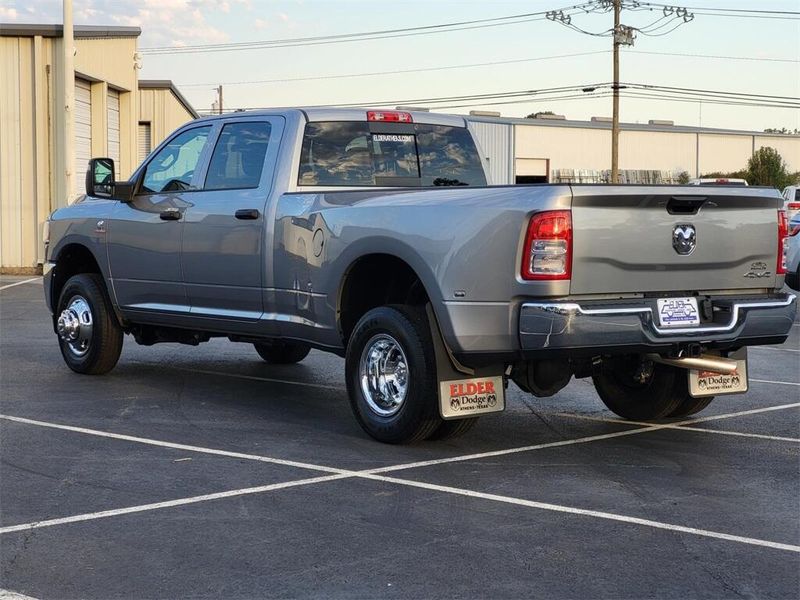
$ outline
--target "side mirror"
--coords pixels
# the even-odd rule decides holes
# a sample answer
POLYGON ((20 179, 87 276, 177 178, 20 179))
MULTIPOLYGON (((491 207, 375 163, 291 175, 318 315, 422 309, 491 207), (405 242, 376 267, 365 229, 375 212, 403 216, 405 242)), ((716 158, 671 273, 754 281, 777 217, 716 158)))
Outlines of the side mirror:
POLYGON ((114 199, 126 202, 131 199, 133 186, 126 182, 116 182, 114 161, 109 158, 94 158, 89 161, 89 167, 86 174, 85 187, 86 185, 86 194, 93 197, 114 199))
POLYGON ((107 158, 94 158, 89 161, 89 167, 86 174, 86 194, 90 196, 105 198, 111 198, 114 190, 115 172, 113 159, 107 158))

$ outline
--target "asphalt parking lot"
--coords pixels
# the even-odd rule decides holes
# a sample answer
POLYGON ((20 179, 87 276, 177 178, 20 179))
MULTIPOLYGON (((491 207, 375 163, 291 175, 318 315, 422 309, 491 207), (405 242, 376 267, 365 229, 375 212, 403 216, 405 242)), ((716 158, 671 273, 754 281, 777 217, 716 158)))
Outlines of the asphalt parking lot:
POLYGON ((463 439, 398 447, 378 444, 364 435, 350 413, 343 382, 343 360, 316 351, 298 365, 276 367, 263 363, 251 346, 216 340, 196 348, 171 344, 140 348, 128 337, 118 367, 106 377, 74 375, 62 362, 38 280, 7 287, 30 278, 0 277, 0 459, 0 588, 37 598, 459 597, 652 598, 798 598, 800 575, 800 324, 795 323, 787 344, 750 351, 750 391, 744 396, 720 397, 694 419, 656 425, 621 423, 600 404, 589 381, 574 381, 553 399, 538 399, 511 388, 507 412, 484 419, 463 439))

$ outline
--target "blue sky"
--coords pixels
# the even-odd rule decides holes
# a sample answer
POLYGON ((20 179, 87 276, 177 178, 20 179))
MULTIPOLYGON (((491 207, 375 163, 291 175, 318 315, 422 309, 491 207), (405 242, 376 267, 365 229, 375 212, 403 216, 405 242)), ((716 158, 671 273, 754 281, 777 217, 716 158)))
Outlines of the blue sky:
MULTIPOLYGON (((607 53, 470 68, 352 78, 249 84, 236 82, 403 70, 535 58, 610 50, 610 39, 584 35, 546 20, 505 26, 432 35, 321 46, 197 54, 144 55, 141 78, 173 80, 197 109, 209 108, 215 96, 212 87, 222 82, 227 107, 307 105, 445 96, 587 84, 611 80, 611 55, 607 53)), ((74 0, 74 19, 77 24, 139 25, 142 29, 140 48, 301 37, 415 26, 547 10, 569 5, 570 1, 538 0, 453 1, 449 0, 74 0)), ((731 18, 698 15, 692 22, 663 37, 638 37, 632 52, 622 50, 621 80, 642 83, 800 97, 800 20, 731 18), (661 52, 794 60, 790 63, 648 55, 634 52, 661 52)), ((669 102, 660 100, 623 99, 622 120, 670 119, 680 124, 755 129, 770 127, 800 128, 800 110, 669 102)), ((522 116, 537 110, 553 110, 575 119, 610 115, 610 98, 558 100, 487 107, 510 116, 522 116)), ((60 22, 60 0, 0 0, 0 22, 60 22)), ((800 11, 800 0, 690 0, 688 6, 800 11)), ((598 31, 611 27, 611 15, 581 15, 572 21, 587 30, 598 31)), ((623 24, 643 25, 655 19, 650 13, 623 13, 623 24)))

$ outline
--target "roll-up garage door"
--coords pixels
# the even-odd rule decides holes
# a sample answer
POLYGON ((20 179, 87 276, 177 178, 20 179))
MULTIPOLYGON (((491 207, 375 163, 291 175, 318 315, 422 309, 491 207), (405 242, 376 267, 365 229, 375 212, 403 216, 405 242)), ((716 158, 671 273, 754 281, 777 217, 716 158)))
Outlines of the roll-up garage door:
POLYGON ((138 136, 137 140, 138 148, 138 162, 141 164, 149 154, 151 149, 151 124, 148 122, 140 122, 138 125, 138 136))
POLYGON ((91 155, 91 91, 89 82, 81 79, 75 79, 75 117, 74 121, 75 139, 74 193, 81 194, 85 192, 85 175, 91 155))
POLYGON ((119 174, 120 166, 120 105, 119 92, 109 89, 107 101, 107 139, 108 157, 114 161, 117 174, 119 174))

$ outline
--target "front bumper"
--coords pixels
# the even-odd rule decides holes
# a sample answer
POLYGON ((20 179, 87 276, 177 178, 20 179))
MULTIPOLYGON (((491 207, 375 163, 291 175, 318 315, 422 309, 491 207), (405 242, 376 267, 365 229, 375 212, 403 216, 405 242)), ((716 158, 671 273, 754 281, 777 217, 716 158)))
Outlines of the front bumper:
POLYGON ((658 325, 655 298, 629 301, 553 302, 529 302, 522 305, 519 320, 520 342, 523 352, 584 349, 588 350, 617 351, 682 347, 688 344, 699 344, 721 347, 740 346, 769 343, 780 343, 785 340, 793 324, 796 312, 796 298, 795 294, 780 293, 768 296, 730 297, 720 296, 712 297, 713 319, 697 326, 678 328, 663 328, 658 325))

